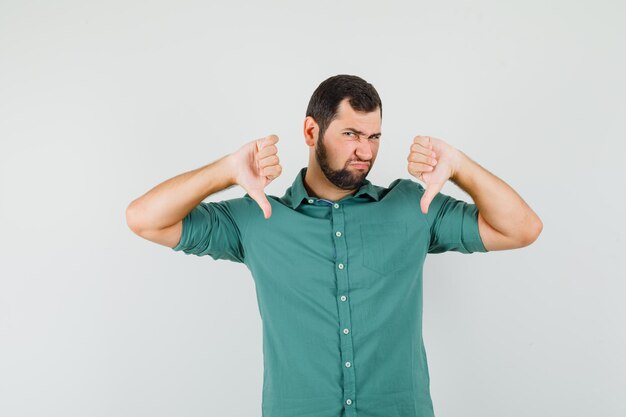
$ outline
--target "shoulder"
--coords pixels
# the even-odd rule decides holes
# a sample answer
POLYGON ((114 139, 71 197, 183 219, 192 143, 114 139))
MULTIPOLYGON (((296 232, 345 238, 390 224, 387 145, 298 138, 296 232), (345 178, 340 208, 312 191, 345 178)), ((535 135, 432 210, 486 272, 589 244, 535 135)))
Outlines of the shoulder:
POLYGON ((415 197, 416 193, 419 195, 424 194, 425 190, 422 185, 415 181, 411 179, 405 178, 398 178, 394 180, 386 187, 375 186, 379 191, 381 197, 387 194, 392 192, 397 193, 408 195, 415 197))
POLYGON ((215 222, 219 222, 225 226, 229 223, 233 225, 242 232, 247 229, 251 219, 256 215, 263 217, 262 212, 257 203, 246 193, 244 196, 225 200, 202 202, 195 210, 199 210, 203 212, 204 216, 215 222))

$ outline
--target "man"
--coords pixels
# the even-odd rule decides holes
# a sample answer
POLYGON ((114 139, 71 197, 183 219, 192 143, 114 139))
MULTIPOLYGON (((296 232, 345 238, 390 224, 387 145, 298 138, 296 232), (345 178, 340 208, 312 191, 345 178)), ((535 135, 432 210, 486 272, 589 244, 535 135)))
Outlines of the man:
POLYGON ((262 415, 266 417, 327 417, 338 416, 420 417, 433 416, 427 363, 422 336, 422 269, 426 254, 453 251, 468 253, 521 248, 534 242, 542 230, 542 222, 513 189, 443 140, 427 136, 415 136, 407 157, 409 173, 425 183, 425 187, 410 179, 396 179, 387 187, 374 185, 365 178, 374 166, 381 138, 382 103, 374 87, 357 76, 337 75, 322 82, 311 97, 304 123, 304 137, 309 150, 309 167, 302 168, 282 197, 264 194, 264 188, 281 174, 275 135, 249 142, 235 152, 205 166, 167 180, 131 203, 126 212, 129 227, 141 237, 185 253, 244 263, 254 277, 263 328, 264 369, 262 415), (207 196, 236 184, 248 191, 243 197, 217 202, 202 202, 207 196), (456 183, 473 198, 475 205, 439 193, 447 179, 456 183))

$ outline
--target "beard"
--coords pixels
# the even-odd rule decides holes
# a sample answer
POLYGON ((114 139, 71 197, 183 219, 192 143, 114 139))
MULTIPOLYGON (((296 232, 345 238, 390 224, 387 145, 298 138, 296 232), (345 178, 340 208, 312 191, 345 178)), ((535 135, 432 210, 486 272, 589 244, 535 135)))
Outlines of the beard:
MULTIPOLYGON (((322 140, 318 140, 315 152, 317 162, 326 178, 334 185, 341 189, 348 190, 354 190, 361 187, 371 168, 371 163, 365 172, 350 169, 346 167, 336 170, 331 168, 329 163, 327 151, 322 137, 322 140)), ((354 161, 349 161, 349 163, 356 162, 354 161)))

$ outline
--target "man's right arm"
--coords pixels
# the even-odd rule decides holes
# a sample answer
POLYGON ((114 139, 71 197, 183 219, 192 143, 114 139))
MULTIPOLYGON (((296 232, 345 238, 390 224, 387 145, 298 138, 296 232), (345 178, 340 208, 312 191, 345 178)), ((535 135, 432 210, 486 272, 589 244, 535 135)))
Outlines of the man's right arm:
POLYGON ((282 172, 277 153, 278 136, 272 134, 261 139, 253 140, 241 146, 238 150, 202 167, 174 177, 158 185, 130 203, 126 210, 127 224, 134 233, 146 239, 174 249, 181 240, 183 229, 183 219, 209 195, 239 184, 259 206, 267 220, 271 215, 271 206, 264 192, 264 188, 282 172))
POLYGON ((188 213, 210 195, 236 185, 236 165, 233 154, 229 154, 203 167, 176 176, 156 186, 140 197, 132 201, 126 209, 126 220, 129 227, 134 233, 150 241, 173 248, 177 245, 181 238, 182 232, 182 221, 188 213))

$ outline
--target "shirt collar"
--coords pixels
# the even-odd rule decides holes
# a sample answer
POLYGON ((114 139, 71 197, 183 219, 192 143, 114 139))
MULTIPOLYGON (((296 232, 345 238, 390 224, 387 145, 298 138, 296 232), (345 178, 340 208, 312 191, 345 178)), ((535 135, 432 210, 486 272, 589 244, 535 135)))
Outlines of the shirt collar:
MULTIPOLYGON (((287 190, 286 194, 290 196, 291 200, 291 206, 294 210, 301 204, 304 199, 317 198, 315 197, 309 196, 304 185, 304 179, 307 171, 307 167, 303 167, 298 173, 290 188, 287 190)), ((368 195, 378 202, 379 198, 379 194, 374 185, 369 180, 365 179, 362 184, 355 194, 344 197, 358 197, 362 195, 368 195)))

